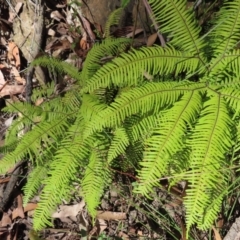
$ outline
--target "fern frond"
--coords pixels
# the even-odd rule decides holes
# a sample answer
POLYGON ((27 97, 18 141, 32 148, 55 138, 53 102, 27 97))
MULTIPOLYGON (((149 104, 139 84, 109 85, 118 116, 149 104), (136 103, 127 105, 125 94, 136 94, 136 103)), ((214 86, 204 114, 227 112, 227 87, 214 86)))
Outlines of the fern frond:
POLYGON ((219 91, 221 94, 221 95, 227 103, 228 105, 234 113, 234 117, 232 118, 234 119, 238 116, 239 118, 240 112, 240 89, 236 88, 224 88, 219 90, 219 91))
POLYGON ((163 1, 163 0, 158 1, 152 0, 148 0, 152 8, 156 21, 160 23, 160 27, 159 31, 166 34, 168 34, 173 38, 169 40, 171 44, 178 49, 183 50, 181 51, 192 53, 192 55, 198 55, 202 62, 206 62, 203 53, 202 48, 203 50, 205 44, 203 40, 199 38, 201 29, 200 29, 194 16, 194 12, 186 7, 188 1, 184 0, 167 0, 163 1))
POLYGON ((176 102, 173 107, 165 111, 160 115, 159 122, 159 126, 154 130, 154 134, 148 139, 146 140, 145 144, 144 159, 140 164, 142 168, 139 173, 140 183, 135 191, 140 192, 147 196, 151 191, 156 184, 157 180, 162 176, 169 174, 169 165, 171 159, 171 165, 174 165, 172 156, 179 151, 186 147, 183 139, 187 132, 187 125, 191 126, 196 121, 195 117, 200 111, 202 107, 202 97, 198 91, 194 91, 184 94, 180 101, 176 102))
POLYGON ((50 71, 52 71, 52 67, 54 69, 61 74, 65 73, 72 77, 80 82, 82 80, 77 68, 72 65, 68 63, 55 58, 44 56, 42 57, 36 58, 31 64, 32 66, 36 66, 39 65, 47 68, 51 67, 50 71))
POLYGON ((214 47, 213 52, 214 60, 212 61, 216 63, 220 60, 227 54, 235 48, 236 48, 238 41, 239 43, 240 35, 240 4, 239 0, 235 0, 231 1, 225 1, 224 5, 222 6, 220 10, 213 29, 210 33, 210 37, 212 38, 212 47, 214 47))
POLYGON ((119 8, 117 9, 112 12, 111 13, 106 22, 105 27, 104 33, 104 37, 108 38, 112 36, 111 35, 110 30, 111 26, 116 25, 118 25, 123 11, 123 8, 119 8))
POLYGON ((106 127, 117 127, 128 117, 135 114, 139 114, 143 115, 148 113, 155 114, 175 103, 181 96, 186 91, 192 91, 193 87, 200 88, 204 88, 204 84, 202 85, 196 84, 189 87, 183 86, 178 88, 178 83, 174 82, 164 82, 162 83, 148 83, 142 86, 128 91, 123 93, 107 108, 94 117, 90 123, 86 127, 84 135, 86 137, 92 133, 96 131, 100 131, 106 127))
POLYGON ((52 162, 49 167, 48 174, 48 178, 44 182, 45 185, 43 189, 37 209, 35 210, 34 219, 33 225, 35 230, 39 230, 43 228, 47 225, 51 225, 51 222, 49 220, 51 213, 56 207, 64 198, 69 199, 71 188, 71 182, 75 179, 80 168, 86 167, 86 159, 89 154, 89 150, 92 143, 90 138, 84 141, 83 141, 81 133, 84 127, 84 120, 81 114, 77 114, 78 117, 73 125, 69 129, 67 135, 63 141, 61 142, 60 146, 55 155, 52 162))
POLYGON ((130 52, 122 54, 111 62, 106 64, 94 74, 94 76, 88 81, 88 85, 82 90, 85 92, 92 92, 97 89, 109 87, 113 85, 118 87, 135 86, 139 83, 139 79, 143 79, 144 73, 149 71, 153 76, 157 74, 173 74, 177 75, 183 71, 190 72, 194 72, 201 64, 198 57, 193 57, 192 54, 183 53, 174 49, 170 47, 163 48, 159 47, 144 47, 139 50, 133 50, 130 52))
POLYGON ((104 188, 108 185, 111 178, 111 174, 109 170, 107 165, 106 152, 108 141, 103 135, 98 134, 95 138, 95 142, 93 147, 91 153, 87 167, 81 184, 82 188, 82 193, 85 200, 87 204, 87 208, 92 217, 96 217, 96 209, 100 203, 100 199, 103 193, 104 188))
POLYGON ((133 116, 126 120, 126 124, 127 132, 129 136, 129 139, 133 142, 140 140, 144 141, 146 139, 152 135, 154 130, 158 125, 158 120, 160 116, 161 115, 157 114, 155 115, 144 116, 141 118, 137 118, 134 116, 133 116))
POLYGON ((116 39, 110 38, 111 39, 106 39, 101 42, 100 44, 98 43, 94 44, 94 45, 88 53, 88 54, 85 61, 84 60, 84 65, 83 69, 81 73, 81 77, 84 81, 84 83, 87 83, 93 76, 96 72, 98 70, 102 67, 103 64, 101 60, 104 57, 114 56, 119 54, 120 53, 125 50, 125 48, 131 43, 130 39, 124 38, 120 38, 116 39))
POLYGON ((32 160, 34 157, 39 155, 44 148, 43 145, 44 143, 47 146, 54 144, 58 142, 58 138, 64 134, 69 125, 68 119, 64 118, 56 119, 50 123, 45 121, 40 123, 34 129, 36 130, 27 132, 24 136, 22 136, 21 140, 14 151, 10 153, 3 157, 1 161, 0 170, 1 174, 5 172, 17 162, 27 156, 32 160))
POLYGON ((239 87, 240 85, 239 81, 240 73, 236 70, 239 68, 240 60, 240 51, 238 48, 237 50, 233 50, 230 52, 226 53, 222 56, 217 59, 217 62, 215 58, 210 66, 211 71, 210 72, 209 77, 212 78, 211 82, 214 83, 219 83, 223 85, 226 87, 232 86, 233 87, 239 87))
POLYGON ((37 192, 42 184, 42 182, 47 175, 48 169, 48 165, 46 164, 42 165, 41 165, 34 167, 32 171, 28 176, 27 184, 23 187, 24 195, 23 202, 24 206, 26 205, 37 192))
POLYGON ((188 145, 191 149, 190 160, 191 177, 187 178, 190 184, 190 187, 187 191, 187 195, 185 199, 187 230, 194 224, 197 223, 199 227, 205 229, 211 225, 220 207, 222 194, 221 196, 222 186, 226 185, 226 179, 221 170, 227 168, 227 164, 225 155, 232 144, 231 128, 233 123, 229 116, 225 101, 219 95, 210 93, 208 95, 209 99, 204 103, 204 107, 201 112, 200 117, 188 141, 188 145), (208 209, 208 217, 204 219, 206 207, 211 204, 213 199, 216 199, 215 204, 211 209, 208 209))
POLYGON ((113 132, 113 136, 114 135, 109 148, 108 153, 107 160, 109 164, 113 159, 114 159, 121 154, 125 152, 126 149, 129 144, 129 141, 128 136, 124 128, 118 128, 113 132))

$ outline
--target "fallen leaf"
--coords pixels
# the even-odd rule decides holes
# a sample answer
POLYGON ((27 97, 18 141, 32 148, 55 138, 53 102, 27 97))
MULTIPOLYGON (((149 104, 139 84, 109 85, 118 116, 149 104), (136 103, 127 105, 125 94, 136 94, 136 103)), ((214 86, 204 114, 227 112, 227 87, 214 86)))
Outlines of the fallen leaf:
POLYGON ((24 86, 22 85, 7 85, 2 89, 1 89, 0 93, 0 97, 3 97, 9 95, 13 95, 22 93, 24 89, 24 86))
POLYGON ((14 18, 16 17, 23 5, 23 2, 17 2, 14 9, 15 11, 10 10, 9 12, 9 16, 8 21, 12 23, 13 23, 14 18))
POLYGON ((157 33, 155 33, 151 35, 148 37, 147 44, 147 46, 152 46, 155 42, 157 38, 158 34, 157 36, 157 33))
POLYGON ((98 211, 97 213, 97 217, 98 219, 109 220, 123 220, 127 218, 126 213, 119 212, 103 211, 98 211))
POLYGON ((18 84, 19 83, 25 85, 26 82, 25 79, 24 79, 20 76, 19 72, 15 66, 13 66, 11 70, 12 70, 12 75, 13 73, 14 78, 18 84))
POLYGON ((142 30, 144 29, 136 29, 135 31, 127 34, 126 37, 127 38, 129 38, 133 37, 133 33, 134 35, 134 36, 144 31, 142 30))
POLYGON ((12 213, 12 220, 18 217, 22 218, 23 220, 25 217, 23 209, 23 205, 22 196, 20 193, 17 197, 17 208, 14 209, 12 213))
POLYGON ((97 220, 98 234, 100 234, 107 228, 107 224, 105 220, 101 219, 99 219, 97 220))
POLYGON ((0 69, 6 68, 5 67, 5 65, 4 64, 0 64, 0 69))
POLYGON ((8 59, 12 65, 13 65, 17 68, 21 67, 20 66, 20 61, 19 50, 16 44, 12 41, 8 42, 8 51, 7 55, 8 59))
POLYGON ((87 36, 86 32, 84 32, 79 44, 81 49, 85 50, 89 48, 89 44, 87 42, 87 36))
POLYGON ((212 227, 214 234, 215 240, 222 240, 222 239, 217 229, 213 226, 212 227))
POLYGON ((0 71, 0 88, 2 84, 3 86, 5 84, 5 80, 1 70, 0 71))
POLYGON ((88 20, 80 14, 79 15, 83 23, 84 28, 93 43, 95 41, 96 37, 91 28, 91 26, 88 20))
POLYGON ((35 203, 28 203, 24 208, 24 212, 28 212, 36 209, 38 205, 35 203))
POLYGON ((50 15, 51 18, 57 20, 57 21, 61 21, 62 18, 64 20, 65 19, 61 13, 59 11, 55 10, 56 11, 52 11, 50 15))
POLYGON ((12 221, 9 215, 7 215, 9 214, 4 212, 3 215, 1 222, 1 227, 4 227, 10 225, 11 227, 12 221))
POLYGON ((73 217, 77 216, 80 211, 82 211, 85 205, 85 203, 86 202, 82 201, 80 203, 73 205, 68 206, 64 205, 62 205, 59 207, 59 211, 56 212, 52 214, 53 219, 54 218, 69 217, 73 217))

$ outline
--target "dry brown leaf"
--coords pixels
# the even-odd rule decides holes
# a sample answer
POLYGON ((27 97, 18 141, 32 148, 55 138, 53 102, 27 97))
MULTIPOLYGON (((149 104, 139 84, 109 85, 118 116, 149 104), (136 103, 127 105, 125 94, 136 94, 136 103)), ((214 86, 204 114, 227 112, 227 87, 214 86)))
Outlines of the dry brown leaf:
POLYGON ((52 11, 50 15, 51 18, 57 20, 57 21, 61 21, 62 18, 64 21, 65 17, 63 17, 63 16, 59 11, 55 10, 56 11, 52 11))
POLYGON ((13 95, 22 93, 24 89, 24 86, 22 85, 7 85, 2 89, 1 89, 0 93, 0 97, 3 97, 9 95, 13 95))
POLYGON ((1 70, 0 71, 0 89, 2 86, 3 85, 5 84, 5 80, 1 70))
POLYGON ((80 16, 80 17, 83 23, 84 28, 91 40, 93 42, 95 41, 96 37, 91 28, 91 26, 89 22, 86 18, 81 15, 80 16))
POLYGON ((5 67, 5 65, 4 64, 0 64, 0 69, 6 68, 5 67))
POLYGON ((84 32, 79 44, 81 49, 85 50, 89 48, 89 44, 87 42, 87 36, 86 32, 84 32))
POLYGON ((100 234, 107 228, 107 224, 105 220, 101 219, 98 219, 97 224, 98 230, 98 234, 100 234))
POLYGON ((17 83, 25 85, 26 82, 25 79, 24 79, 20 76, 19 72, 15 66, 13 66, 11 70, 15 80, 16 80, 17 83))
POLYGON ((133 32, 131 32, 126 35, 127 38, 129 38, 133 37, 133 33, 134 35, 134 36, 144 31, 142 30, 144 29, 137 29, 133 32))
POLYGON ((127 218, 126 213, 117 212, 105 211, 97 211, 97 217, 98 219, 109 220, 123 220, 127 218))
POLYGON ((1 227, 4 227, 10 225, 11 227, 12 221, 8 213, 4 212, 3 215, 1 222, 1 227))
POLYGON ((39 106, 44 102, 44 98, 42 97, 43 98, 38 98, 35 103, 35 106, 39 106))
POLYGON ((12 65, 13 65, 17 68, 21 67, 20 66, 20 61, 19 50, 17 46, 14 42, 10 41, 9 43, 8 41, 8 51, 7 55, 8 59, 12 65))
POLYGON ((23 4, 22 2, 17 2, 14 9, 16 10, 14 11, 10 10, 9 15, 8 21, 12 23, 13 23, 14 18, 16 17, 20 10, 23 4))
POLYGON ((17 197, 17 208, 14 209, 12 213, 12 220, 13 220, 18 217, 23 218, 21 219, 25 218, 24 212, 23 209, 23 205, 22 196, 20 193, 17 197))
POLYGON ((148 37, 147 44, 147 46, 152 46, 155 42, 158 36, 157 33, 155 33, 151 35, 148 37))
POLYGON ((215 240, 222 240, 222 239, 217 229, 213 226, 212 227, 214 234, 215 240))
POLYGON ((57 27, 56 30, 59 34, 64 35, 66 35, 68 33, 69 29, 69 27, 66 23, 60 22, 57 27))
POLYGON ((82 201, 79 203, 74 205, 66 206, 67 205, 62 205, 59 207, 59 211, 56 212, 52 214, 52 217, 55 218, 59 218, 61 219, 63 217, 74 217, 78 215, 78 213, 82 211, 85 205, 85 203, 86 202, 82 201))
POLYGON ((28 203, 24 208, 24 212, 28 212, 36 209, 38 205, 35 203, 28 203))

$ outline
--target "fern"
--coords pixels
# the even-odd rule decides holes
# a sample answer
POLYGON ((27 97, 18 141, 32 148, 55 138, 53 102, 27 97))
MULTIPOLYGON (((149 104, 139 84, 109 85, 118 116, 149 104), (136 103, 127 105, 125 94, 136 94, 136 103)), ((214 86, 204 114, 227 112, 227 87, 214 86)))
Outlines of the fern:
POLYGON ((123 8, 119 8, 115 10, 109 15, 108 19, 105 25, 104 35, 107 39, 108 38, 111 36, 110 30, 111 26, 116 25, 118 25, 119 21, 123 11, 123 8))
POLYGON ((32 172, 32 176, 38 175, 35 182, 31 176, 25 187, 26 201, 38 190, 41 177, 41 169, 48 169, 39 205, 35 213, 34 228, 38 230, 51 223, 50 218, 51 213, 63 199, 67 198, 72 191, 71 182, 77 181, 76 176, 80 177, 81 194, 86 201, 88 210, 93 218, 105 188, 109 186, 113 173, 110 169, 121 168, 123 172, 132 169, 137 172, 139 181, 133 191, 149 197, 155 186, 160 186, 159 179, 168 176, 172 178, 171 185, 182 178, 190 183, 185 199, 187 232, 195 224, 202 229, 210 228, 218 214, 223 198, 227 195, 228 183, 232 173, 231 166, 239 161, 239 144, 240 94, 239 73, 240 55, 237 47, 240 31, 240 0, 227 1, 219 12, 212 29, 203 36, 191 10, 187 10, 185 0, 172 0, 158 1, 148 0, 155 18, 160 24, 162 33, 171 35, 169 44, 164 48, 157 46, 128 49, 129 39, 106 39, 92 48, 88 55, 81 72, 64 62, 50 58, 39 58, 33 64, 50 65, 78 80, 73 88, 62 96, 54 96, 54 91, 35 90, 34 100, 42 96, 46 100, 39 106, 17 103, 6 108, 10 112, 20 111, 21 116, 15 120, 7 134, 5 151, 9 152, 0 163, 1 174, 22 158, 28 157, 37 168, 32 172), (32 129, 25 134, 19 135, 19 131, 26 128, 32 129), (209 52, 207 48, 208 43, 213 44, 209 52), (112 58, 105 61, 107 56, 112 58))

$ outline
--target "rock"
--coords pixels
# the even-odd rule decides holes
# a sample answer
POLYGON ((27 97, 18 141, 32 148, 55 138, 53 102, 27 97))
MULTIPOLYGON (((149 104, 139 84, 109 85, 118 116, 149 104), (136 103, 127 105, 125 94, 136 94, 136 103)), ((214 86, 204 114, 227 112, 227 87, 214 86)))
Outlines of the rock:
MULTIPOLYGON (((100 24, 103 30, 104 28, 107 20, 112 11, 113 11, 121 6, 121 0, 79 0, 82 2, 81 4, 81 8, 83 15, 93 24, 95 23, 100 24)), ((137 5, 135 0, 130 0, 130 1, 125 10, 123 14, 123 16, 120 22, 120 27, 133 25, 136 18, 137 10, 137 5)), ((144 6, 141 1, 140 1, 137 25, 137 27, 144 28, 146 29, 147 25, 150 26, 149 18, 148 17, 145 10, 144 6)))

